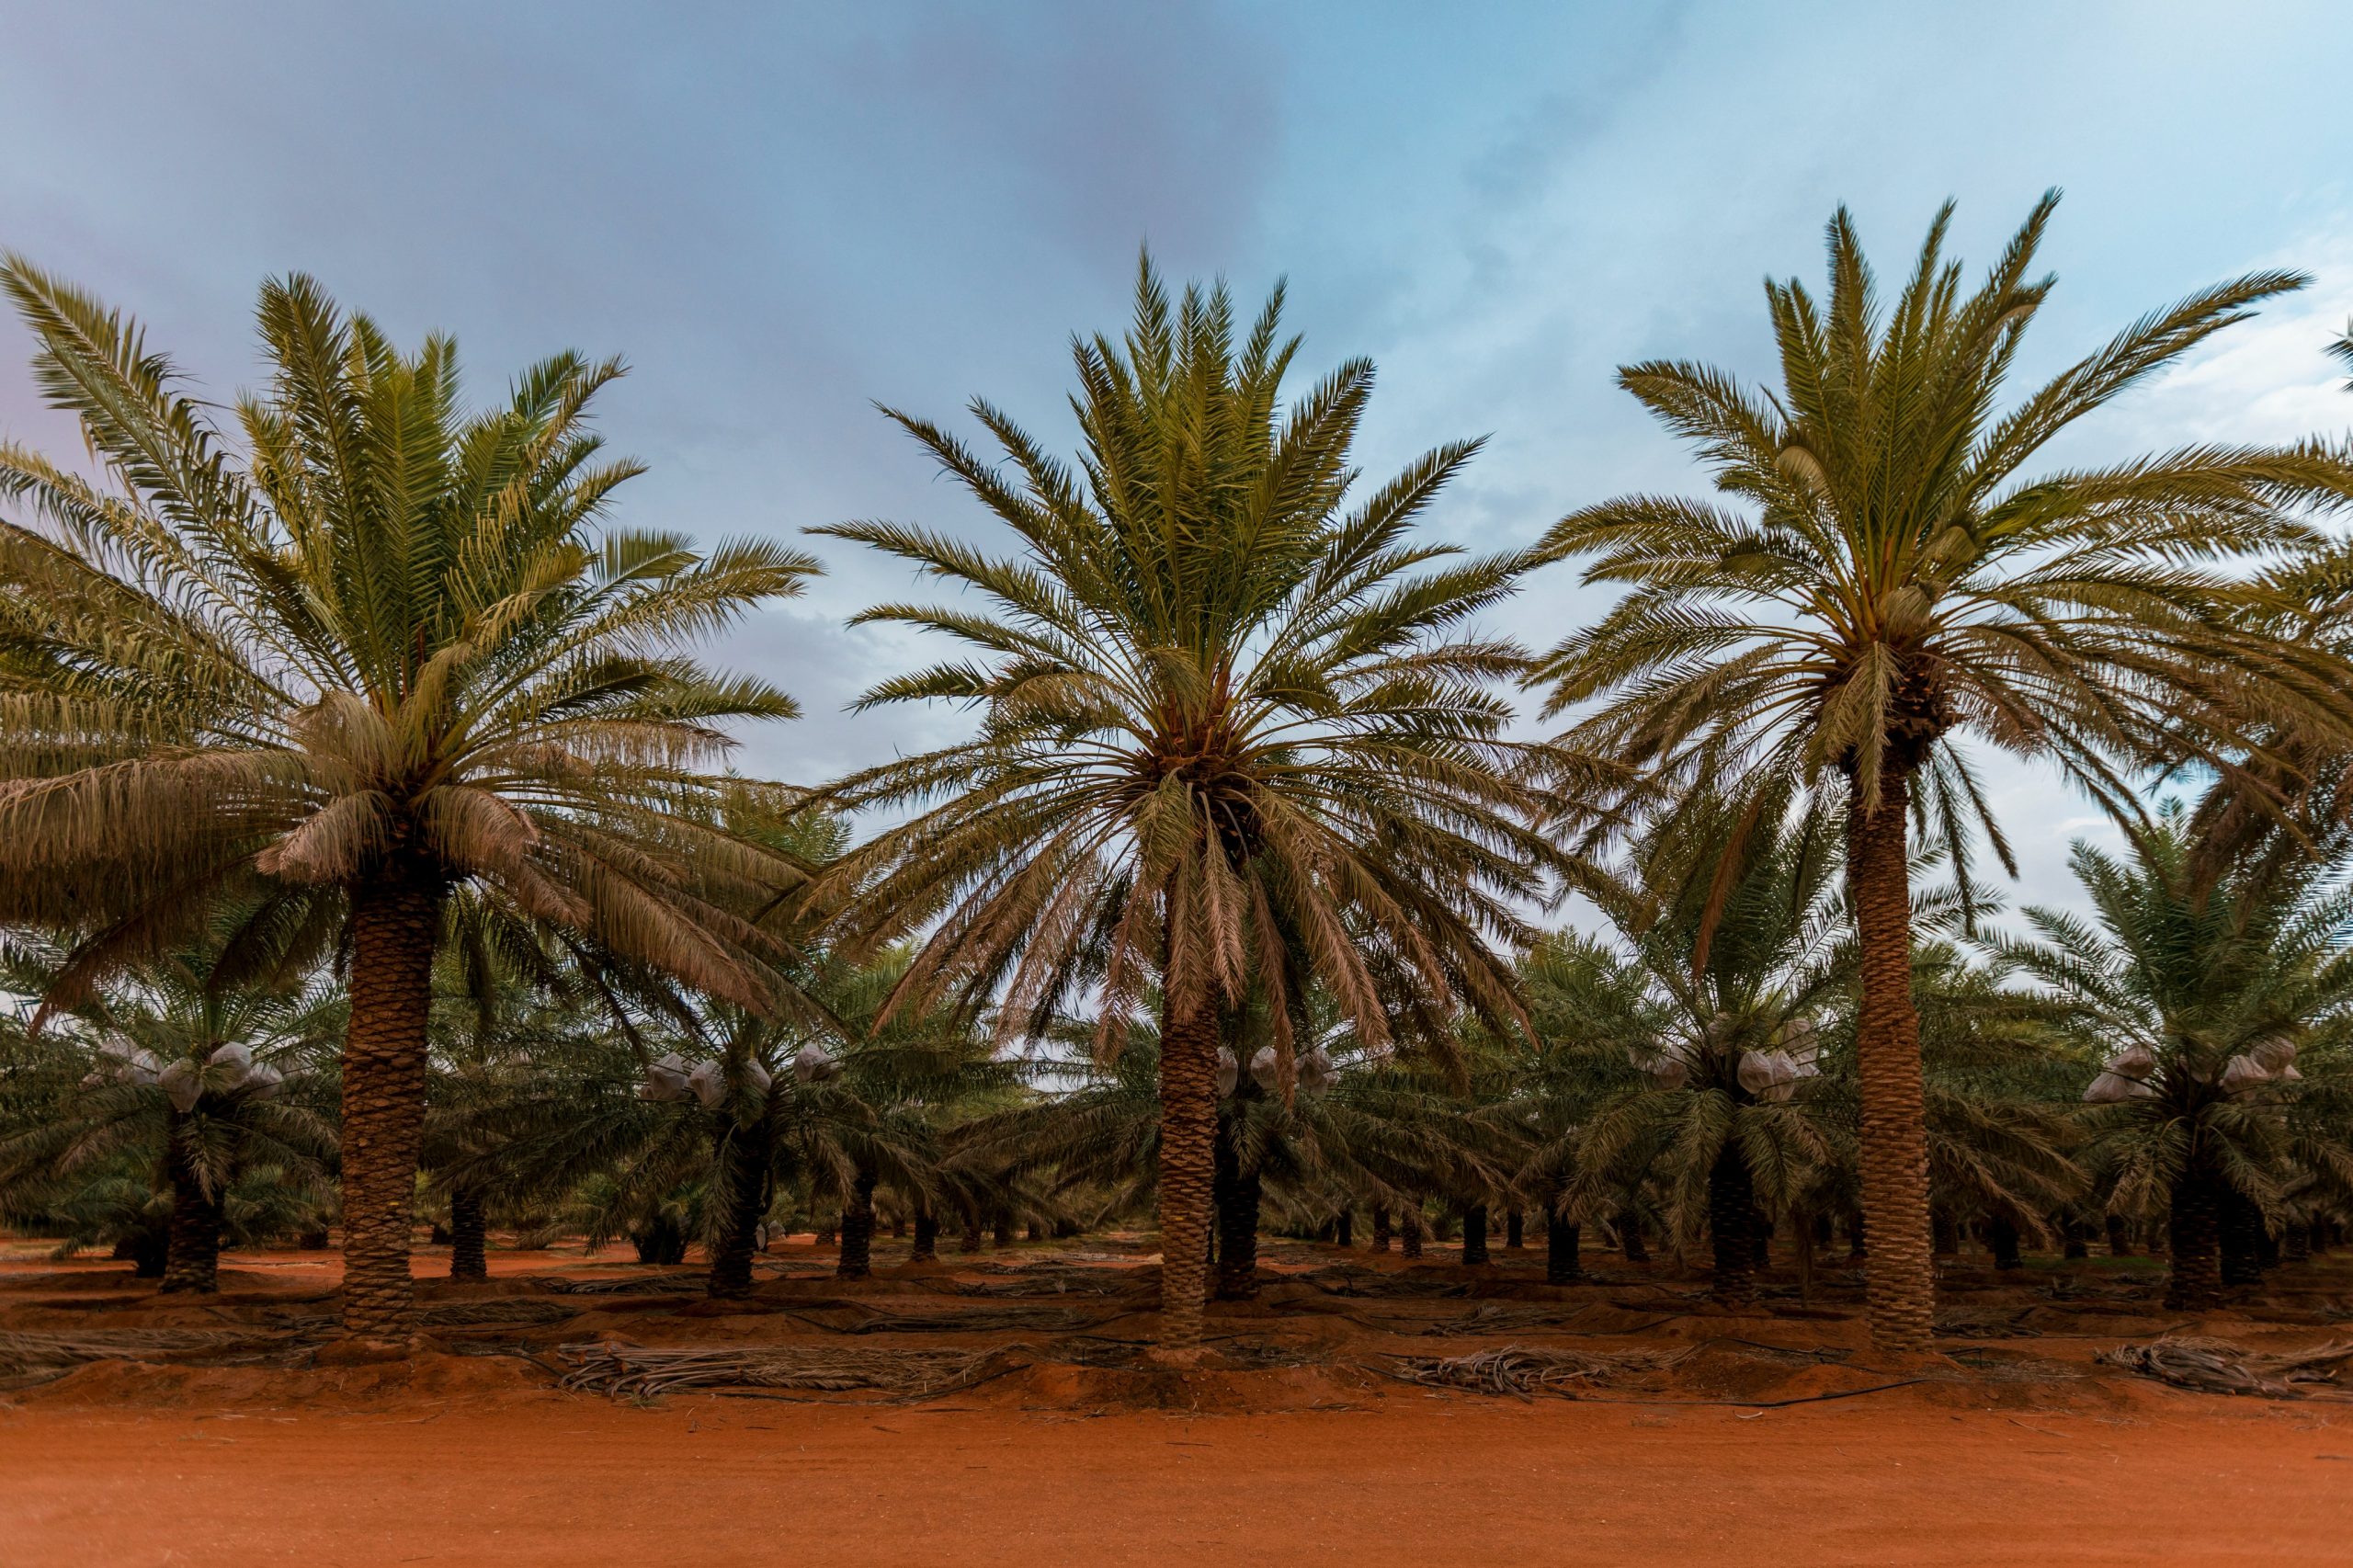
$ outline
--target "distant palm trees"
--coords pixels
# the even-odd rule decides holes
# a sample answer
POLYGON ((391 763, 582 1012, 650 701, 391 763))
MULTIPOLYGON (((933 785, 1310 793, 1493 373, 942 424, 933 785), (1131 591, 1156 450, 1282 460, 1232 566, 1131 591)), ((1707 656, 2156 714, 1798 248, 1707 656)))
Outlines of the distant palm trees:
POLYGON ((1231 1015, 1262 995, 1285 1067, 1308 983, 1323 983, 1368 1044, 1385 1043, 1403 1024, 1437 1037, 1461 1006, 1501 1023, 1518 1016, 1506 946, 1527 937, 1514 901, 1532 895, 1553 853, 1535 834, 1494 683, 1519 673, 1519 650, 1478 631, 1476 617, 1511 593, 1531 560, 1522 553, 1471 557, 1415 536, 1414 524, 1478 445, 1443 446, 1358 497, 1350 448, 1373 384, 1370 362, 1347 361, 1286 413, 1279 393, 1298 345, 1279 336, 1280 290, 1239 340, 1226 291, 1188 289, 1175 308, 1146 261, 1127 339, 1075 345, 1081 458, 1063 463, 989 403, 972 410, 1011 462, 1010 477, 936 425, 892 415, 1016 538, 1008 557, 916 526, 865 521, 822 530, 893 553, 964 593, 955 604, 877 606, 858 618, 932 631, 964 645, 969 656, 881 682, 860 705, 939 700, 978 710, 974 738, 854 775, 837 789, 845 805, 920 812, 849 856, 853 924, 872 940, 929 927, 900 991, 910 1003, 949 993, 997 998, 1004 1031, 1041 1033, 1066 1006, 1099 1009, 1098 1050, 1116 1054, 1122 1020, 1148 987, 1159 987, 1163 1345, 1181 1357, 1200 1336, 1216 1125, 1215 1057, 1231 1015))
POLYGON ((1923 1349, 1932 1330, 1928 1176, 1917 1014, 1911 995, 1909 831, 1916 814, 1962 867, 1972 819, 2006 863, 2006 844, 1956 742, 1969 735, 2015 754, 2048 757, 2117 813, 2136 815, 2135 782, 2149 767, 2193 760, 2260 789, 2265 769, 2245 767, 2250 738, 2346 730, 2345 676, 2328 651, 2268 631, 2230 568, 2245 555, 2304 543, 2290 509, 2353 494, 2353 474, 2325 451, 2200 445, 2100 468, 2019 472, 2060 431, 2302 278, 2269 272, 2222 284, 2150 314, 2002 413, 1995 406, 2023 335, 2052 286, 2029 273, 2056 198, 2044 199, 1973 292, 1941 253, 1950 208, 1940 213, 1898 294, 1883 301, 1846 211, 1829 224, 1830 295, 1821 304, 1797 281, 1767 286, 1780 361, 1780 387, 1753 393, 1722 370, 1660 360, 1626 368, 1620 383, 1695 448, 1730 504, 1635 494, 1572 513, 1549 536, 1555 554, 1586 560, 1586 580, 1629 585, 1609 614, 1564 638, 1540 665, 1552 711, 1578 711, 1563 744, 1615 785, 1581 810, 1702 784, 1833 791, 1847 811, 1847 872, 1860 944, 1862 1202, 1869 1237, 1871 1332, 1888 1348, 1923 1349))

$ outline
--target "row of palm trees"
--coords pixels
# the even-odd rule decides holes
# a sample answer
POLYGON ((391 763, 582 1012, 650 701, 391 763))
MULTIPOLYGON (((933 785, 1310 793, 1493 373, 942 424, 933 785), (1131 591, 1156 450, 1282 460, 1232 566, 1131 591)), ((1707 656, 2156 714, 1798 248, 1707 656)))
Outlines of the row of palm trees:
MULTIPOLYGON (((1180 1359, 1199 1342, 1220 1178, 1221 1053, 1262 1038, 1272 1101, 1296 1107, 1323 1014, 1368 1054, 1460 1072, 1469 1035, 1559 1045, 1531 1009, 1532 906, 1563 892, 1587 895, 1643 942, 1625 862, 1695 811, 1719 816, 1685 961, 1705 975, 1749 865, 1798 832, 1852 942, 1854 1149, 1874 1337, 1913 1350, 1931 1333, 1935 1102, 1925 1069, 1915 829, 1939 846, 1963 923, 1980 907, 1972 840, 2010 858, 1961 742, 2049 758, 2145 838, 2147 780, 2168 771, 2212 780, 2189 869, 2195 903, 2243 867, 2311 858, 2335 820, 2353 724, 2342 631, 2342 556, 2314 520, 2353 493, 2341 452, 2200 445, 2096 469, 2026 472, 2052 437, 2302 279, 2263 273, 2158 311, 2003 410, 2010 361, 2052 283, 2032 274, 2047 199, 1973 290, 1943 254, 1944 216, 1888 301, 1844 212, 1831 223, 1829 293, 1770 285, 1780 385, 1758 392, 1704 365, 1650 362, 1620 378, 1708 465, 1719 501, 1635 495, 1571 514, 1533 548, 1476 557, 1416 530, 1477 443, 1444 446, 1368 488, 1350 458, 1373 369, 1349 361, 1286 408, 1280 290, 1245 328, 1222 287, 1169 296, 1146 263, 1128 334, 1074 346, 1081 452, 1058 459, 989 403, 972 405, 1000 459, 916 416, 891 415, 1011 534, 1004 553, 919 527, 868 522, 819 530, 902 557, 951 595, 861 613, 947 638, 961 654, 878 684, 861 704, 949 701, 974 715, 972 738, 806 790, 724 772, 730 726, 794 713, 780 689, 696 661, 688 649, 817 574, 812 556, 755 540, 709 549, 608 518, 635 464, 606 455, 586 415, 620 366, 563 356, 526 371, 500 407, 466 414, 446 338, 408 354, 300 277, 264 287, 258 322, 272 380, 222 417, 119 313, 14 256, 0 280, 36 341, 35 381, 83 426, 94 474, 0 444, 0 920, 59 949, 40 992, 48 1012, 86 1006, 109 979, 200 948, 211 987, 284 987, 333 965, 348 1014, 335 1064, 347 1328, 386 1340, 411 1321, 408 1251, 432 1097, 437 965, 571 982, 652 1064, 647 1019, 728 1046, 719 1088, 745 1107, 729 1169, 774 1169, 775 1041, 871 1039, 915 1019, 984 1017, 993 1047, 1083 1033, 1102 1062, 1152 1040, 1165 1347, 1180 1359), (1596 622, 1534 656, 1481 624, 1541 565, 1572 557, 1624 597, 1596 622), (1515 682, 1567 722, 1543 744, 1512 729, 1515 682), (857 843, 810 827, 819 809, 894 822, 857 843), (863 1014, 845 1016, 840 987, 878 969, 892 976, 863 1014)), ((1739 1148, 1765 1149, 1810 1046, 1754 1006, 1672 1050, 1689 1084, 1733 1077, 1739 1148)), ((758 1206, 730 1176, 733 1231, 758 1206)), ((1737 1214, 1740 1171, 1709 1166, 1737 1214)), ((1576 1110, 1553 1142, 1597 1136, 1576 1110)))

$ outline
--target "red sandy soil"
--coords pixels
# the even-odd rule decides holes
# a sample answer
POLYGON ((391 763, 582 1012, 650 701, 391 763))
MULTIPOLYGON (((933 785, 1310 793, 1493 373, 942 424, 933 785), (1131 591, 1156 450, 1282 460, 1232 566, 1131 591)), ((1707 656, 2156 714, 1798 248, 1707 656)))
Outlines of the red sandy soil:
MULTIPOLYGON (((2038 1337, 1976 1342, 1988 1356, 2032 1353, 2061 1382, 1979 1378, 1947 1363, 1938 1381, 1777 1409, 1669 1401, 1786 1398, 1889 1381, 1863 1364, 1755 1367, 1737 1349, 1859 1344, 1847 1319, 1620 1310, 1628 1297, 1676 1309, 1693 1281, 1617 1267, 1616 1283, 1562 1294, 1516 1286, 1506 1301, 1586 1304, 1640 1332, 1581 1331, 1586 1346, 1699 1346, 1661 1402, 1515 1401, 1429 1391, 1320 1368, 1201 1373, 1161 1383, 1142 1409, 1132 1374, 1041 1366, 933 1403, 883 1403, 856 1395, 757 1399, 681 1393, 644 1405, 554 1391, 546 1373, 516 1358, 426 1354, 411 1364, 314 1369, 100 1363, 0 1397, 0 1562, 9 1568, 291 1563, 334 1568, 426 1563, 588 1568, 601 1564, 1156 1564, 1169 1562, 1411 1564, 2353 1562, 2353 1406, 2223 1399, 2091 1371, 2094 1348, 2178 1325, 2124 1315, 2046 1324, 2038 1337)), ((333 1258, 297 1252, 233 1259, 219 1308, 152 1298, 116 1265, 57 1266, 21 1247, 0 1251, 0 1333, 214 1324, 332 1288, 333 1258)), ((620 1335, 646 1343, 839 1343, 782 1315, 791 1301, 843 1300, 935 1312, 979 1302, 912 1289, 920 1272, 888 1268, 869 1286, 789 1278, 763 1287, 759 1311, 712 1316, 676 1301, 508 1337, 620 1335)), ((1445 1352, 1547 1340, 1543 1333, 1475 1336, 1400 1324, 1460 1316, 1473 1301, 1320 1301, 1310 1286, 1274 1284, 1268 1303, 1212 1317, 1220 1332, 1260 1332, 1329 1352, 1445 1352)), ((2207 1323, 2203 1331, 2267 1345, 2325 1340, 2308 1293, 2301 1308, 2207 1323)), ((576 1253, 494 1256, 501 1276, 629 1270, 576 1253)), ((1269 1248, 1279 1267, 1369 1262, 1366 1253, 1269 1248)), ((527 1294, 509 1277, 480 1288, 429 1287, 428 1302, 527 1294)), ((2007 1312, 2028 1296, 1987 1288, 1952 1293, 2007 1312)), ((975 1281, 994 1276, 951 1256, 940 1271, 975 1281)), ((779 1261, 822 1262, 803 1242, 779 1250, 779 1261)), ((1149 1317, 1108 1309, 1123 1335, 1149 1317)), ((870 1338, 940 1346, 938 1335, 870 1338)))

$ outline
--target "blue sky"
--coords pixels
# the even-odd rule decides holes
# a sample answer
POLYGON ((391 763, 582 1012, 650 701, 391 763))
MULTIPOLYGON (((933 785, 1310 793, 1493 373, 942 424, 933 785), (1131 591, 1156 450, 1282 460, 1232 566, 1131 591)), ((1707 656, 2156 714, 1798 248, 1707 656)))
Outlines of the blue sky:
MULTIPOLYGON (((875 399, 946 418, 981 392, 1061 437, 1068 334, 1121 324, 1140 242, 1176 276, 1224 274, 1248 304, 1286 274, 1309 372, 1362 352, 1382 368, 1362 454, 1376 473, 1447 437, 1491 432, 1493 444, 1431 526, 1481 547, 1527 540, 1563 511, 1624 489, 1694 485, 1688 460, 1609 381, 1615 365, 1644 357, 1704 357, 1751 377, 1768 368, 1759 279, 1819 273, 1821 224, 1845 200, 1886 271, 1905 264, 1938 201, 1958 198, 1957 248, 1986 259, 2045 187, 2068 191, 2044 259, 2063 278, 2025 369, 2053 370, 2150 307, 2240 270, 2290 265, 2318 282, 2069 439, 2053 460, 2103 458, 2196 438, 2290 438, 2353 423, 2325 344, 2353 314, 2353 124, 2343 85, 2353 13, 2340 5, 1051 6, 51 5, 0 0, 0 239, 135 312, 187 368, 221 394, 255 379, 248 311, 264 274, 305 269, 405 338, 452 330, 485 399, 523 362, 563 347, 626 354, 635 369, 603 410, 615 444, 651 461, 623 515, 712 539, 880 515, 978 530, 985 526, 871 410, 875 399)), ((826 540, 831 578, 733 638, 731 652, 801 696, 805 721, 745 740, 745 769, 811 779, 953 732, 954 713, 847 717, 847 700, 920 652, 897 634, 842 628, 850 610, 909 588, 905 572, 826 540)), ((2039 770, 1996 768, 2001 804, 2029 860, 2024 897, 2063 894, 2065 840, 2097 826, 2087 807, 2039 770)), ((0 324, 0 430, 70 453, 76 438, 32 396, 21 333, 0 324)), ((1597 603, 1555 568, 1499 619, 1506 630, 1546 642, 1597 603)))

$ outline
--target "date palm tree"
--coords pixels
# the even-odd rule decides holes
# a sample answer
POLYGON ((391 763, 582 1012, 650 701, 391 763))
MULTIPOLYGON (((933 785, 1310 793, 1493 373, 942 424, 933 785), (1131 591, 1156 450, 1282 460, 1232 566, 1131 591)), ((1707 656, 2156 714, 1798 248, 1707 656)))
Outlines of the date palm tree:
POLYGON ((2231 774, 2245 762, 2245 735, 2345 726, 2341 665, 2241 616, 2236 560, 2304 537, 2284 508, 2353 492, 2353 473, 2323 451, 2201 445, 2092 468, 2021 472, 2052 437, 2303 278, 2277 271, 2243 277, 2155 311, 2002 413, 1996 408, 2021 340, 2053 284, 2029 275, 2056 199, 2040 202, 1974 292, 1942 254, 1950 207, 1940 212, 1892 307, 1882 304, 1854 226, 1843 209, 1829 224, 1830 295, 1824 305, 1794 279, 1766 290, 1780 357, 1779 390, 1755 392, 1704 364, 1652 361, 1623 369, 1620 382, 1677 434, 1694 443, 1729 504, 1647 494, 1608 501, 1563 518, 1547 541, 1558 555, 1586 557, 1586 580, 1628 585, 1628 595, 1597 623, 1564 639, 1539 666, 1554 712, 1579 708, 1565 752, 1619 778, 1620 793, 1732 778, 1827 791, 1845 807, 1848 884, 1860 941, 1862 1200, 1870 1240, 1870 1304, 1874 1340, 1901 1351, 1927 1346, 1934 1303, 1918 1025, 1910 992, 1909 843, 1913 815, 1944 836, 1963 887, 1969 824, 1981 823, 1997 857, 2010 858, 1959 742, 1968 736, 2017 755, 2049 758, 2105 803, 2130 813, 2135 771, 2188 757, 2231 774))
POLYGON ((820 530, 897 555, 970 595, 961 605, 882 604, 858 618, 946 635, 971 653, 875 686, 860 706, 937 700, 978 710, 976 735, 855 775, 836 788, 844 804, 915 812, 849 858, 852 924, 869 942, 930 926, 899 989, 899 1006, 946 994, 995 997, 1002 1030, 1040 1033, 1081 989, 1099 992, 1099 1052, 1113 1058, 1131 1006, 1158 985, 1163 1347, 1181 1360, 1200 1336, 1216 1124, 1215 1057, 1225 1020, 1255 989, 1265 997, 1287 1073, 1293 997, 1320 981, 1370 1043, 1388 1037, 1391 1011, 1441 1017, 1461 1003, 1494 1017, 1516 1015, 1511 971, 1489 942, 1525 934, 1509 901, 1534 889, 1545 845, 1520 824, 1529 807, 1493 683, 1519 673, 1520 651, 1476 631, 1474 618, 1515 590, 1526 555, 1468 556, 1412 536, 1415 520, 1478 449, 1475 441, 1439 447, 1358 500, 1349 449, 1374 382, 1370 362, 1347 361, 1286 413, 1278 399, 1299 345, 1279 335, 1280 289, 1240 340, 1227 291, 1188 288, 1176 309, 1145 258, 1124 344, 1099 335, 1074 344, 1082 457, 1064 463, 987 403, 972 411, 1011 461, 1010 476, 936 424, 891 415, 1017 538, 1017 552, 1003 557, 923 528, 870 520, 820 530))
POLYGON ((2200 846, 2184 812, 2170 807, 2119 857, 2079 842, 2071 862, 2092 906, 2089 918, 2042 907, 2025 911, 2031 935, 1989 943, 1997 957, 2069 1006, 2108 1058, 2087 1090, 2086 1158, 2113 1213, 2165 1212, 2172 1238, 2168 1306, 2194 1312, 2218 1304, 2232 1216, 2277 1217, 2286 1190, 2302 1177, 2338 1202, 2353 1193, 2353 1151, 2344 1124, 2309 1112, 2341 1099, 2353 999, 2353 894, 2331 865, 2307 855, 2258 858, 2215 878, 2201 874, 2200 846))
POLYGON ((265 284, 257 313, 269 384, 239 399, 228 431, 129 319, 13 256, 0 282, 35 341, 34 379, 51 404, 76 416, 103 477, 95 483, 18 445, 1 444, 0 675, 0 917, 74 921, 89 932, 57 995, 64 1003, 104 970, 170 944, 225 896, 266 892, 257 926, 338 925, 345 933, 351 1014, 343 1056, 344 1326, 358 1336, 397 1335, 410 1317, 409 1242, 425 1086, 430 971, 444 903, 460 885, 749 1006, 772 1002, 760 933, 742 912, 795 878, 796 867, 730 827, 726 783, 710 777, 732 722, 790 717, 791 700, 766 683, 707 670, 679 650, 769 598, 796 592, 817 563, 770 543, 735 542, 699 555, 680 535, 607 527, 615 491, 641 467, 608 457, 585 422, 593 398, 622 368, 562 354, 524 372, 503 406, 463 410, 454 344, 438 335, 408 354, 301 276, 265 284))

